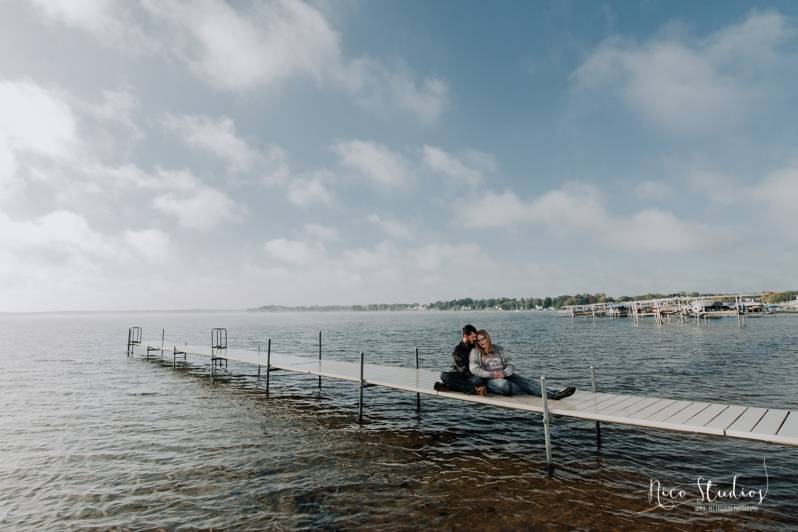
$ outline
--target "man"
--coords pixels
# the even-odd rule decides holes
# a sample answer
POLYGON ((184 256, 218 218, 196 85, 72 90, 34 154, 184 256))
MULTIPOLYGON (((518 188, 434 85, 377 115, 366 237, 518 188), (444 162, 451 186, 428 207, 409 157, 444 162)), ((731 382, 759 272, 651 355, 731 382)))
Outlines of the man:
POLYGON ((457 391, 469 394, 475 394, 483 396, 487 394, 487 389, 482 379, 473 375, 469 369, 469 356, 476 343, 477 331, 473 325, 469 324, 462 328, 462 340, 454 349, 452 353, 453 365, 451 371, 441 373, 441 382, 436 382, 433 388, 437 391, 457 391))

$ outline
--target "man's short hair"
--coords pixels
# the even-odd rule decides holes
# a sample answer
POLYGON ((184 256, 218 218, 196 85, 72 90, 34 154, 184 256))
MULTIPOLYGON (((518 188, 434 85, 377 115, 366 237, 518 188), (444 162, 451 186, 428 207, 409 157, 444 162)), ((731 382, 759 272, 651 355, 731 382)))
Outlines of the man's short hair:
POLYGON ((463 330, 463 336, 465 336, 471 334, 477 334, 477 330, 473 325, 469 324, 468 324, 463 327, 462 332, 463 330))

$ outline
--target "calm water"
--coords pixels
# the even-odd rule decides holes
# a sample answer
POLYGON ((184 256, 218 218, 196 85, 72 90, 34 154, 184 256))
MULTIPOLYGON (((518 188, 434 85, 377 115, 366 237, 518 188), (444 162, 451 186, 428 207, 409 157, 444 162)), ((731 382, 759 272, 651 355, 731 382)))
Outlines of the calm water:
POLYGON ((170 363, 124 356, 128 326, 143 326, 145 338, 156 338, 165 327, 168 343, 207 343, 211 327, 228 327, 231 346, 254 348, 271 336, 275 352, 314 355, 318 331, 323 330, 325 357, 355 361, 365 349, 369 363, 413 365, 415 347, 420 347, 423 367, 445 369, 460 327, 468 321, 485 328, 512 353, 522 374, 589 388, 589 365, 596 365, 601 391, 798 409, 798 316, 754 318, 741 330, 733 319, 716 320, 706 328, 673 324, 657 328, 652 322, 636 327, 628 320, 575 320, 539 313, 313 313, 305 314, 147 314, 0 316, 0 529, 208 528, 445 529, 581 528, 586 529, 794 529, 798 524, 798 448, 603 425, 604 448, 597 452, 591 423, 556 419, 553 426, 555 475, 547 479, 540 416, 423 397, 421 416, 415 413, 415 396, 373 387, 366 390, 366 424, 357 426, 357 389, 353 384, 326 380, 319 395, 315 377, 273 373, 270 398, 266 398, 250 367, 230 363, 227 373, 210 384, 202 359, 173 371, 170 363), (698 494, 695 481, 700 476, 729 484, 734 474, 745 489, 765 488, 764 459, 770 488, 758 512, 699 514, 692 504, 646 512, 651 479, 698 494))

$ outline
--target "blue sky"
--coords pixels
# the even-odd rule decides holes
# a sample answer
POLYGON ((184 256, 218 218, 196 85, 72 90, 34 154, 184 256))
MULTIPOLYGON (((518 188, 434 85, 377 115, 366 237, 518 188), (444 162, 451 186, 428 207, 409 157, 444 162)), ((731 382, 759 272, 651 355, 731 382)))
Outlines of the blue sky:
POLYGON ((363 2, 81 1, 0 1, 0 32, 7 53, 0 55, 0 277, 4 290, 0 311, 154 308, 241 308, 265 304, 347 304, 377 302, 424 302, 458 297, 543 296, 594 290, 616 295, 663 291, 745 291, 794 288, 798 241, 795 225, 798 196, 798 8, 793 2, 363 2))

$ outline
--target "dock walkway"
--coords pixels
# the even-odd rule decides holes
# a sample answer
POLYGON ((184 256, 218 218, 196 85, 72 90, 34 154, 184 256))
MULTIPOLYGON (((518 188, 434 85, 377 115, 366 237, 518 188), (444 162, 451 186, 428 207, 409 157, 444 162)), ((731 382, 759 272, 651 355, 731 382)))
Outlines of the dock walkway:
MULTIPOLYGON (((596 427, 600 430, 598 422, 604 422, 672 431, 714 435, 767 442, 798 447, 798 411, 783 409, 724 404, 633 395, 593 392, 578 390, 573 396, 557 401, 531 396, 470 395, 454 392, 439 392, 432 387, 439 378, 440 372, 423 369, 375 365, 362 363, 318 359, 313 358, 231 348, 214 349, 210 346, 192 345, 165 347, 162 342, 150 343, 134 340, 129 346, 129 355, 136 346, 163 354, 172 354, 174 364, 178 355, 182 357, 189 355, 211 359, 211 375, 219 361, 233 361, 257 366, 266 369, 266 379, 271 371, 280 370, 359 383, 361 390, 361 417, 363 387, 376 386, 409 392, 543 414, 547 445, 547 462, 551 462, 548 424, 550 417, 557 416, 597 422, 596 427)), ((545 390, 545 377, 541 377, 541 385, 545 390)))

